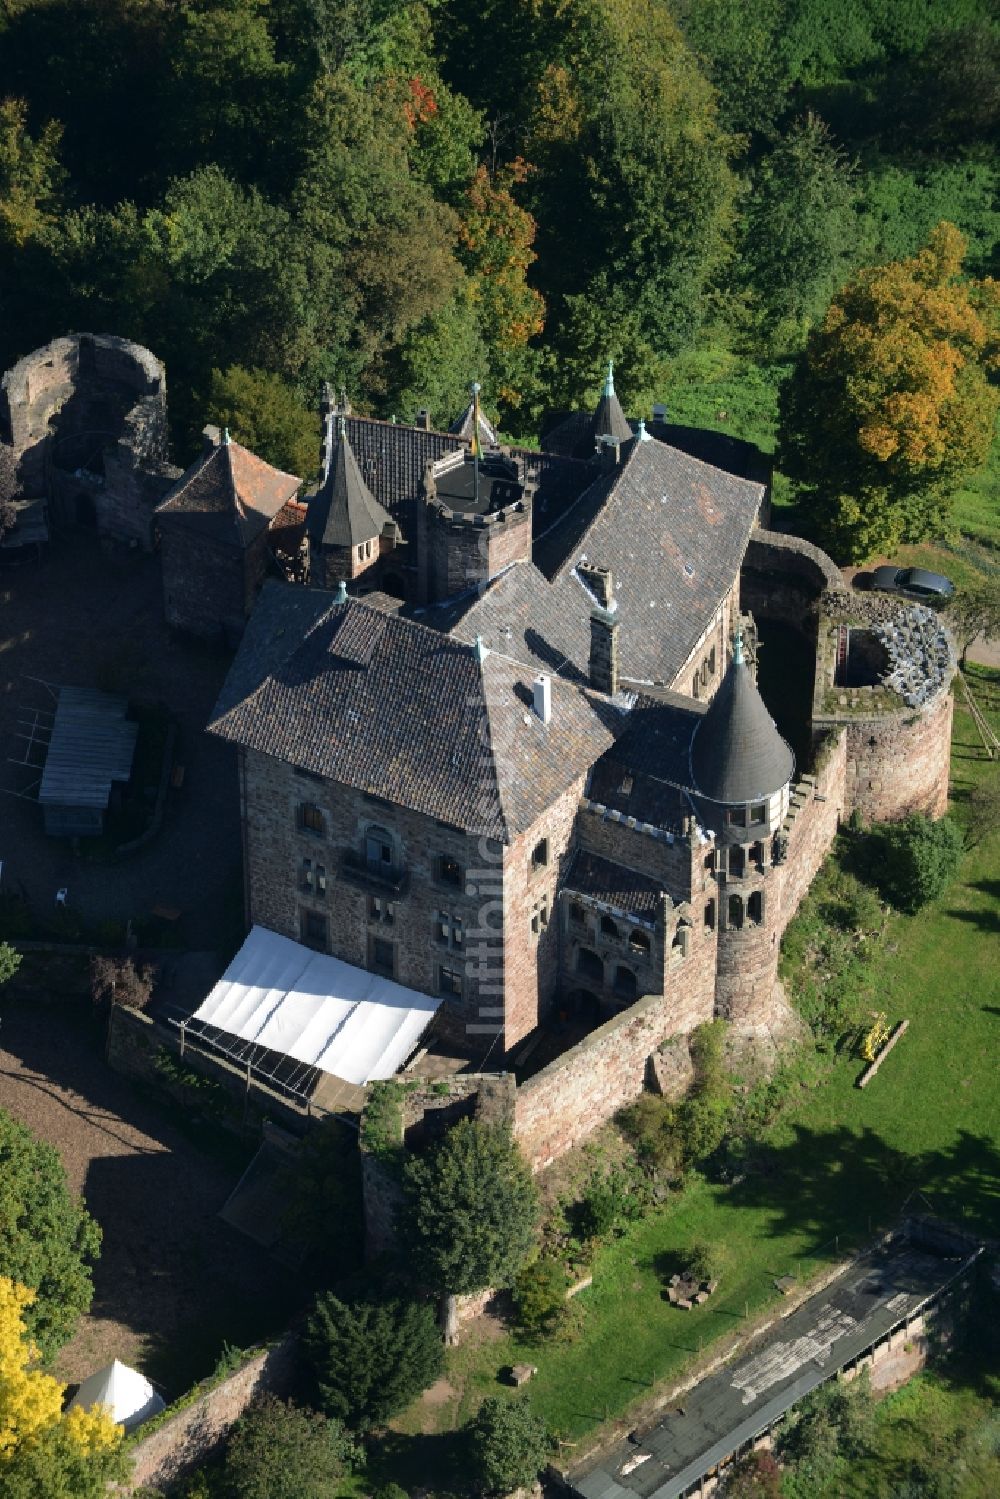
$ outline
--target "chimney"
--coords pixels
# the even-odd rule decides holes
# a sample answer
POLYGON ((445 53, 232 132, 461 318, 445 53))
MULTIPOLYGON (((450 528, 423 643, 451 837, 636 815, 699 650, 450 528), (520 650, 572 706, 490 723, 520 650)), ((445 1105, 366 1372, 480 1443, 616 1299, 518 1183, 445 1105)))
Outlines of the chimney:
POLYGON ((665 404, 659 403, 655 403, 652 408, 654 421, 659 422, 666 423, 667 419, 667 408, 665 404))
POLYGON ((582 561, 577 566, 577 572, 602 609, 606 611, 614 609, 613 577, 610 569, 582 561))
POLYGON ((431 427, 430 415, 429 410, 423 408, 417 411, 415 425, 419 428, 425 431, 430 431, 431 427))
POLYGON ((551 720, 551 680, 548 675, 542 674, 533 682, 533 707, 535 713, 542 723, 547 725, 551 720))
POLYGON ((590 644, 589 671, 591 685, 597 690, 612 696, 617 692, 619 683, 618 640, 619 623, 615 606, 612 599, 608 608, 598 607, 592 610, 590 620, 590 644))

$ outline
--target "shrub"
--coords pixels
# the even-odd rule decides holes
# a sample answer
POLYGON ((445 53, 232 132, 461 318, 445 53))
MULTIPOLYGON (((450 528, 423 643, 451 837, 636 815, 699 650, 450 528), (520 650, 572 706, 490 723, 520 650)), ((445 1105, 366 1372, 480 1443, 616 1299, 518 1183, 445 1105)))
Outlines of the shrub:
POLYGON ((727 1499, 780 1499, 782 1490, 780 1465, 769 1451, 758 1451, 752 1453, 733 1466, 724 1482, 723 1492, 727 1499))
POLYGON ((687 1275, 700 1282, 718 1279, 721 1272, 721 1254, 717 1247, 706 1241, 696 1241, 689 1248, 684 1258, 684 1268, 687 1275))
POLYGON ((531 1484, 547 1458, 550 1440, 544 1421, 534 1414, 526 1400, 491 1397, 484 1401, 470 1427, 470 1469, 476 1493, 485 1496, 505 1495, 513 1489, 531 1484))
POLYGON ((673 1178, 681 1175, 684 1167, 683 1149, 677 1127, 677 1108, 657 1094, 644 1093, 618 1117, 625 1136, 633 1143, 639 1162, 652 1172, 663 1173, 673 1178))
POLYGON ((520 1325, 529 1336, 542 1337, 552 1334, 565 1321, 568 1308, 566 1296, 569 1280, 565 1265, 554 1256, 545 1255, 523 1267, 515 1283, 514 1296, 520 1325))
POLYGON ((22 955, 6 942, 0 942, 0 984, 7 982, 17 973, 22 961, 22 955))
POLYGON ((426 1305, 403 1300, 343 1302, 331 1293, 320 1294, 308 1322, 303 1346, 313 1371, 322 1410, 362 1430, 386 1422, 439 1377, 443 1368, 443 1347, 432 1310, 426 1305))
POLYGON ((155 971, 152 965, 147 964, 137 968, 131 958, 117 959, 102 955, 96 955, 91 958, 90 969, 91 996, 95 1004, 117 1004, 141 1010, 148 1004, 153 990, 155 971))
POLYGON ((578 1236, 584 1241, 606 1238, 622 1230, 624 1225, 641 1217, 645 1203, 635 1189, 635 1185, 624 1170, 616 1168, 605 1174, 598 1174, 591 1179, 573 1213, 574 1227, 578 1236))
POLYGON ((963 834, 958 825, 948 816, 935 821, 918 813, 899 823, 882 826, 876 835, 879 857, 875 875, 885 896, 902 911, 912 914, 944 891, 957 872, 964 846, 963 834))
POLYGON ((356 1449, 337 1421, 267 1396, 250 1408, 236 1424, 229 1440, 220 1488, 227 1499, 328 1499, 333 1481, 347 1474, 356 1458, 356 1449))
POLYGON ((373 1499, 410 1499, 406 1492, 401 1486, 394 1482, 390 1482, 379 1487, 373 1495, 373 1499))

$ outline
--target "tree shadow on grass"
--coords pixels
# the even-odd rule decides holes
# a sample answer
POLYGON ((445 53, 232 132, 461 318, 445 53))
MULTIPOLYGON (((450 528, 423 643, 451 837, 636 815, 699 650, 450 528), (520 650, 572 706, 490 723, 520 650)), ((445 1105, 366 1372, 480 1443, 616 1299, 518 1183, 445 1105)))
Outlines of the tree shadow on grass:
POLYGON ((375 1488, 393 1481, 407 1490, 430 1489, 436 1499, 463 1499, 468 1494, 469 1454, 468 1438, 465 1430, 410 1435, 389 1430, 379 1436, 369 1449, 365 1472, 366 1479, 375 1488))
MULTIPOLYGON (((793 1233, 811 1235, 818 1250, 843 1235, 862 1236, 894 1221, 912 1196, 921 1193, 939 1215, 992 1235, 1000 1226, 1000 1154, 991 1138, 964 1131, 946 1148, 911 1154, 894 1148, 871 1129, 852 1130, 844 1126, 825 1131, 798 1124, 793 1126, 794 1138, 786 1144, 766 1146, 758 1156, 758 1168, 729 1190, 731 1202, 771 1212, 771 1233, 777 1238, 793 1233)), ((921 1101, 914 1097, 913 1108, 919 1110, 921 1101)))

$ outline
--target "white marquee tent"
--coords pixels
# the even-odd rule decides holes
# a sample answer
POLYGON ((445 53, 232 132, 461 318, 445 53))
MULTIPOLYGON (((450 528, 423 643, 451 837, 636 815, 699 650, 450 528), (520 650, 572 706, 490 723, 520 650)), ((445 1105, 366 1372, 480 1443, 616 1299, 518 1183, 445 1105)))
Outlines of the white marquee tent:
POLYGON ((111 1364, 89 1376, 81 1385, 69 1403, 68 1409, 79 1407, 88 1410, 99 1405, 106 1406, 112 1418, 129 1432, 146 1420, 165 1409, 165 1402, 152 1385, 141 1373, 115 1359, 111 1364))
POLYGON ((196 1032, 204 1026, 290 1058, 356 1085, 392 1077, 410 1054, 442 1001, 317 951, 255 925, 225 973, 187 1024, 196 1032))

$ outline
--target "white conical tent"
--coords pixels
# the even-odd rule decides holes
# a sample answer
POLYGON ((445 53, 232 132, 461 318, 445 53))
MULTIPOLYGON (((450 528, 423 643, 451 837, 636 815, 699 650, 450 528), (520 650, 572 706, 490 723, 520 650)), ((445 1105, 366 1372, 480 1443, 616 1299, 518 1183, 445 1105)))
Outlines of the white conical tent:
POLYGON ((165 1408, 165 1402, 152 1385, 141 1373, 115 1359, 111 1364, 89 1376, 81 1385, 69 1404, 68 1409, 78 1407, 88 1410, 99 1405, 105 1405, 114 1421, 130 1431, 165 1408))

